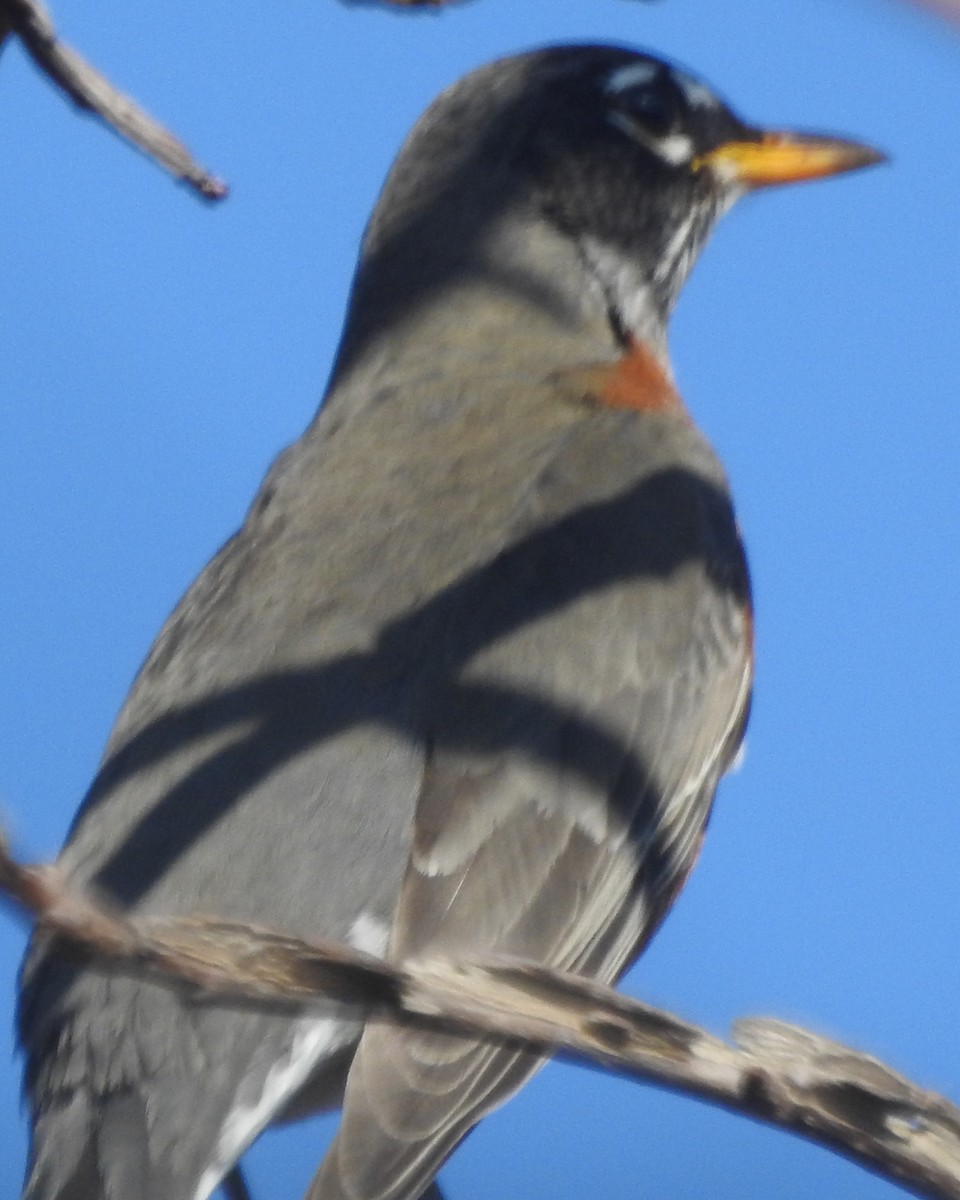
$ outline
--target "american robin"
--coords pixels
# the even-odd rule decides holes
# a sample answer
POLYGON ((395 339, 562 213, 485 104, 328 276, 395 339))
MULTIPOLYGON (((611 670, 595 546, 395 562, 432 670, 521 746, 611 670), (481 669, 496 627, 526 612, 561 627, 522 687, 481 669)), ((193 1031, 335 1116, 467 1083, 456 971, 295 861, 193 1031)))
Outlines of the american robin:
MULTIPOLYGON (((561 46, 506 59, 476 71, 444 93, 420 120, 394 165, 368 227, 329 393, 315 421, 272 467, 241 529, 202 572, 163 628, 128 697, 60 859, 72 879, 136 913, 205 913, 333 938, 390 956, 509 954, 612 982, 642 951, 695 861, 718 781, 736 753, 748 713, 752 656, 748 575, 724 471, 675 391, 666 352, 667 317, 714 220, 748 189, 861 168, 881 156, 851 141, 765 132, 744 123, 701 82, 656 58, 612 46, 561 46)), ((290 1017, 211 1003, 65 956, 38 936, 25 965, 20 1022, 35 1129, 26 1195, 33 1200, 205 1200, 268 1122, 311 1107, 344 1103, 340 1129, 310 1189, 313 1200, 418 1198, 468 1129, 531 1076, 537 1057, 451 1035, 368 1024, 338 1004, 290 1017)))

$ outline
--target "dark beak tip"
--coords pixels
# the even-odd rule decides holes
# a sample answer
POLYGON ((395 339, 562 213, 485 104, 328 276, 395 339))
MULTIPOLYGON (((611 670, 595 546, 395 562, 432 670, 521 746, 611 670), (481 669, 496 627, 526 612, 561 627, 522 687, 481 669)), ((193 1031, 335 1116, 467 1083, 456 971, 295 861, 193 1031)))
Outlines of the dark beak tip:
POLYGON ((851 143, 850 169, 859 169, 891 163, 891 156, 886 152, 871 146, 859 143, 851 143))
POLYGON ((802 132, 798 134, 786 134, 786 141, 795 138, 798 144, 807 144, 813 149, 820 147, 834 154, 838 173, 843 173, 889 163, 891 159, 890 155, 874 146, 851 138, 828 134, 807 134, 802 132))

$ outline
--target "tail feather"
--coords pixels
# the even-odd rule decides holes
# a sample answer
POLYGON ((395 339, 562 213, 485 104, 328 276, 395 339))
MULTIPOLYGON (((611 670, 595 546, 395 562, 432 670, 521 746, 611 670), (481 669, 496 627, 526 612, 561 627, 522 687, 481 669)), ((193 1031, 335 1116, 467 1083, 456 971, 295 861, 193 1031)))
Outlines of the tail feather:
POLYGON ((38 1114, 34 1128, 29 1165, 23 1200, 193 1200, 193 1190, 185 1179, 176 1177, 170 1166, 150 1162, 147 1151, 146 1110, 141 1096, 129 1091, 98 1099, 95 1107, 90 1096, 76 1091, 67 1101, 54 1104, 38 1114))
POLYGON ((86 1097, 75 1093, 69 1101, 37 1114, 34 1125, 23 1200, 98 1200, 103 1194, 99 1176, 91 1110, 86 1097))

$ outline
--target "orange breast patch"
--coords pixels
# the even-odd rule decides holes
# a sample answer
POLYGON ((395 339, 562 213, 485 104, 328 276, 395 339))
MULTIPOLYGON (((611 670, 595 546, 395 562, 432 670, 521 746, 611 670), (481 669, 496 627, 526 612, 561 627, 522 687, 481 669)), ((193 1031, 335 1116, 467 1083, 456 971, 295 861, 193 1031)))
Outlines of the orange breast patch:
POLYGON ((565 389, 574 389, 579 397, 605 407, 666 414, 687 415, 683 402, 656 356, 644 342, 631 340, 623 356, 612 363, 595 364, 561 372, 560 377, 565 389))

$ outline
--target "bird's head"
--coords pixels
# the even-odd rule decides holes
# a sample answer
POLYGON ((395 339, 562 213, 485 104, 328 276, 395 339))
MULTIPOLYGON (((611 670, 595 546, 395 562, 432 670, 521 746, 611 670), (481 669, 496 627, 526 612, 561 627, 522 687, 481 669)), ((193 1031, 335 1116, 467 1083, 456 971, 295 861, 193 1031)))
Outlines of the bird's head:
POLYGON ((637 338, 662 348, 667 319, 686 276, 718 216, 747 190, 836 174, 883 160, 881 154, 859 143, 836 138, 770 131, 744 123, 710 88, 681 69, 652 56, 612 46, 560 46, 501 60, 471 73, 440 96, 419 121, 392 169, 369 227, 357 282, 367 317, 378 322, 398 311, 407 315, 439 295, 451 304, 452 320, 469 320, 468 286, 481 280, 489 294, 533 300, 530 312, 552 313, 560 324, 602 326, 616 339, 637 338))

